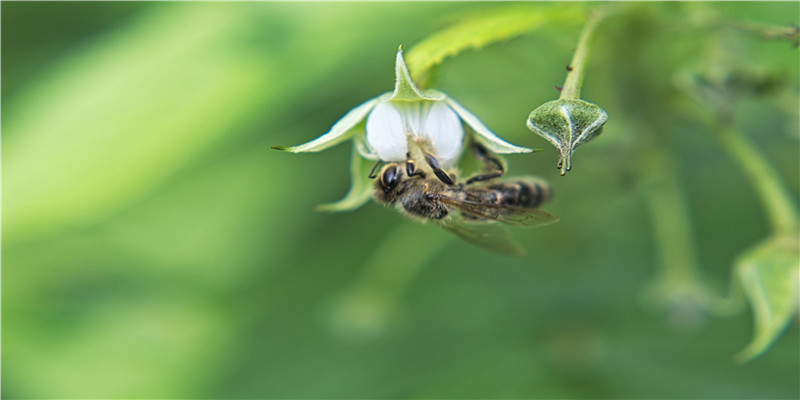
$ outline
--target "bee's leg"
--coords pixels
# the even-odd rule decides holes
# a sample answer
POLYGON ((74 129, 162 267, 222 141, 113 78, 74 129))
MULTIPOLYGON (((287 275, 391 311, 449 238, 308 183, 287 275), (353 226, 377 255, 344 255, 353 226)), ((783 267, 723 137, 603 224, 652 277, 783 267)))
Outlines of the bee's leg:
POLYGON ((425 175, 424 171, 416 169, 414 161, 410 158, 410 154, 407 153, 406 170, 407 177, 420 176, 424 177, 425 175))
POLYGON ((489 155, 488 151, 480 144, 473 142, 470 147, 476 159, 484 164, 491 172, 489 172, 471 177, 465 182, 468 184, 475 182, 484 181, 500 177, 504 175, 505 169, 501 161, 489 155))
POLYGON ((472 183, 477 182, 485 181, 500 177, 504 175, 504 172, 500 171, 501 172, 496 172, 477 175, 467 179, 466 184, 468 185, 472 183))
POLYGON ((380 160, 376 162, 376 163, 372 168, 369 173, 369 179, 375 179, 377 176, 377 172, 380 166, 381 166, 385 163, 381 160, 380 160))
POLYGON ((444 183, 449 185, 453 185, 454 181, 450 177, 445 171, 441 169, 435 157, 428 153, 424 153, 425 159, 428 164, 432 169, 437 177, 444 183))

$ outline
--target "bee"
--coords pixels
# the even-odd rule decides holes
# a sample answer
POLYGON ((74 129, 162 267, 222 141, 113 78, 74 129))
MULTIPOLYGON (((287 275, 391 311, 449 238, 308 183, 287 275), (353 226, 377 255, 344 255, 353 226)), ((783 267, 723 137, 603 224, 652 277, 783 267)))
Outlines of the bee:
POLYGON ((442 169, 434 157, 424 152, 422 157, 430 170, 417 169, 415 160, 410 157, 404 164, 396 162, 384 165, 377 175, 373 175, 376 179, 374 197, 377 201, 397 208, 409 218, 427 221, 432 221, 449 231, 472 243, 492 251, 504 254, 519 255, 523 253, 522 248, 510 239, 510 231, 496 222, 508 225, 527 226, 540 226, 557 222, 558 218, 537 208, 546 202, 551 196, 549 185, 540 179, 532 177, 517 177, 502 181, 494 181, 505 173, 502 163, 489 155, 482 146, 474 143, 471 147, 477 159, 490 167, 490 171, 473 177, 462 183, 456 183, 455 178, 442 169))

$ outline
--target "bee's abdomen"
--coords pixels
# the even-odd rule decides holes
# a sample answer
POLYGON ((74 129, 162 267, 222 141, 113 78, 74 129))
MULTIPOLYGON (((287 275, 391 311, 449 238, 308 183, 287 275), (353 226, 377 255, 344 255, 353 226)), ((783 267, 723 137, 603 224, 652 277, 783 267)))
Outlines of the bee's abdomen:
POLYGON ((531 178, 505 182, 491 185, 486 188, 493 192, 494 203, 525 208, 537 208, 544 204, 550 197, 550 190, 549 185, 540 180, 531 178))

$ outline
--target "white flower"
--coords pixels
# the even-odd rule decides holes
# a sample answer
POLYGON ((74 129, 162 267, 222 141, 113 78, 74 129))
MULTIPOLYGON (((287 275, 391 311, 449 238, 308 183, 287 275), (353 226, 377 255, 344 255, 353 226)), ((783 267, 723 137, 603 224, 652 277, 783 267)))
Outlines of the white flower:
MULTIPOLYGON (((422 93, 413 83, 403 57, 401 48, 397 51, 395 71, 396 79, 394 91, 385 93, 354 108, 332 126, 330 131, 312 141, 293 147, 272 147, 276 149, 297 153, 321 151, 348 139, 354 139, 356 153, 368 160, 405 162, 408 153, 420 150, 434 156, 442 167, 446 169, 455 165, 464 148, 465 124, 475 133, 474 139, 490 151, 499 154, 532 152, 527 148, 513 145, 496 136, 474 115, 444 93, 430 88, 422 93)), ((369 184, 361 183, 360 160, 353 160, 351 167, 355 183, 347 197, 338 203, 324 207, 328 210, 339 211, 357 208, 369 199, 369 184)))
POLYGON ((452 165, 461 152, 463 142, 464 132, 461 122, 457 114, 442 101, 432 101, 400 103, 393 103, 388 101, 378 103, 367 116, 366 123, 366 140, 369 147, 374 152, 378 159, 385 161, 404 161, 409 150, 409 141, 434 155, 444 168, 452 165))
POLYGON ((279 149, 294 152, 313 152, 325 149, 352 137, 356 142, 360 154, 369 160, 404 161, 412 146, 418 146, 435 157, 444 168, 454 165, 462 151, 464 142, 464 122, 476 133, 475 139, 483 144, 490 151, 500 154, 531 152, 530 149, 513 145, 503 140, 490 131, 479 119, 444 93, 431 89, 421 92, 413 83, 403 58, 401 47, 396 56, 396 82, 394 91, 372 99, 351 110, 325 134, 316 139, 301 145, 279 149), (366 119, 364 131, 356 128, 366 119), (365 131, 365 136, 354 135, 365 131))

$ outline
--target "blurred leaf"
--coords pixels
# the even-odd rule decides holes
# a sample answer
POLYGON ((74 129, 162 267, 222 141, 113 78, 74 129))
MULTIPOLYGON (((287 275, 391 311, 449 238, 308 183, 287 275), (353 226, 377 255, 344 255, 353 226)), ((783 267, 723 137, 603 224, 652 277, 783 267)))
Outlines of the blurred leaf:
POLYGON ((9 105, 2 127, 7 136, 3 183, 8 194, 3 203, 5 245, 56 232, 68 226, 92 224, 105 218, 111 211, 131 202, 152 190, 169 175, 231 132, 243 118, 256 112, 267 82, 263 77, 275 72, 242 44, 248 30, 240 23, 247 12, 242 8, 199 5, 189 8, 166 6, 153 9, 136 23, 121 29, 53 70, 33 88, 9 105))
POLYGON ((313 95, 310 91, 329 81, 331 70, 348 61, 358 44, 356 31, 341 32, 340 38, 348 39, 348 47, 332 46, 318 47, 316 30, 335 19, 347 17, 373 27, 381 23, 367 9, 338 8, 311 10, 302 5, 292 6, 276 3, 211 4, 156 4, 137 20, 74 54, 67 62, 53 66, 36 84, 4 105, 3 133, 4 159, 4 247, 101 222, 110 215, 147 197, 189 166, 220 153, 218 146, 257 135, 272 135, 265 124, 313 95), (296 9, 304 12, 289 31, 281 22, 296 9), (259 35, 273 35, 280 43, 265 42, 259 35), (261 132, 254 132, 253 120, 258 120, 261 132))
POLYGON ((748 346, 735 356, 737 361, 746 362, 764 353, 775 342, 797 313, 800 290, 800 239, 796 236, 780 236, 771 238, 745 253, 737 264, 737 275, 754 313, 755 334, 748 346))

